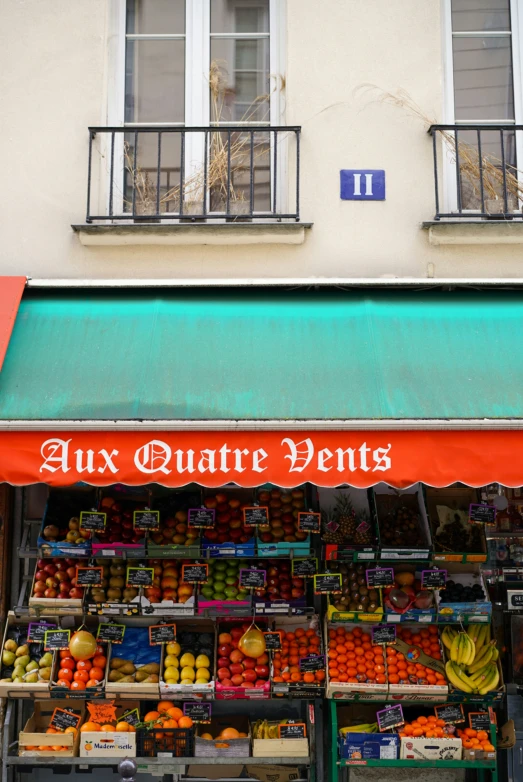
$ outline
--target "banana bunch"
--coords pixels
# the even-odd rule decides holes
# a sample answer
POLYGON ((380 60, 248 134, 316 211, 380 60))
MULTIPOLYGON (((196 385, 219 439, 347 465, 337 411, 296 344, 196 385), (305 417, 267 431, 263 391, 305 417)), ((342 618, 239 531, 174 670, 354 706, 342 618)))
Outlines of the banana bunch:
POLYGON ((447 677, 455 688, 468 693, 478 693, 483 695, 497 688, 500 679, 497 663, 499 655, 495 640, 491 639, 490 625, 469 625, 467 632, 457 631, 447 624, 441 637, 448 653, 449 658, 445 666, 447 677))
POLYGON ((378 729, 377 722, 372 723, 368 723, 342 728, 338 731, 342 735, 355 732, 370 733, 377 733, 378 729))
POLYGON ((288 720, 282 720, 279 722, 269 722, 266 720, 257 720, 252 727, 252 737, 255 739, 278 739, 278 726, 287 724, 288 720))

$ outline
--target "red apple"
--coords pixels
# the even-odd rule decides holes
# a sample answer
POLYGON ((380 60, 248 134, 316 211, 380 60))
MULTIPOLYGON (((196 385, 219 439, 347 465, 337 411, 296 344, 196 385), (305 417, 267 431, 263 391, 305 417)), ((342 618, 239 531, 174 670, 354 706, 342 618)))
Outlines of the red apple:
POLYGON ((217 662, 217 667, 220 668, 228 667, 229 665, 229 658, 225 657, 220 657, 217 662))
POLYGON ((238 649, 234 649, 229 653, 229 658, 232 663, 239 663, 243 661, 244 660, 244 656, 242 652, 238 649))
POLYGON ((231 674, 230 673, 229 668, 223 667, 224 668, 219 668, 217 672, 218 678, 221 681, 226 678, 230 678, 231 674))
POLYGON ((233 686, 230 678, 226 678, 221 680, 221 684, 226 687, 230 687, 233 686))
POLYGON ((252 682, 247 681, 243 681, 241 685, 240 686, 244 688, 252 688, 253 684, 252 682))
POLYGON ((238 674, 242 674, 244 670, 244 666, 240 663, 231 663, 229 667, 232 674, 236 675, 238 674))
POLYGON ((69 596, 73 599, 80 599, 83 597, 84 589, 80 587, 73 587, 70 591, 69 596))
POLYGON ((47 575, 44 570, 37 570, 35 574, 35 580, 45 582, 47 575))
POLYGON ((230 634, 231 635, 233 639, 235 639, 239 640, 239 638, 241 638, 243 634, 243 630, 240 628, 236 627, 231 629, 230 634))
POLYGON ((49 576, 53 576, 57 572, 57 568, 53 563, 49 563, 48 565, 47 563, 43 569, 49 576))
POLYGON ((241 686, 244 680, 244 678, 242 674, 236 674, 231 676, 231 679, 233 686, 241 686))
POLYGON ((34 590, 34 594, 37 595, 43 595, 47 588, 46 587, 45 582, 41 581, 35 583, 34 590))
POLYGON ((256 661, 254 658, 246 657, 243 661, 244 667, 247 669, 254 669, 256 665, 256 661))
POLYGON ((243 676, 244 680, 250 682, 255 682, 258 677, 255 671, 256 670, 248 669, 244 671, 243 676))
POLYGON ((265 665, 256 665, 255 669, 256 675, 257 673, 258 678, 268 678, 269 674, 269 667, 265 665))
POLYGON ((228 643, 223 643, 225 644, 220 644, 218 647, 218 654, 219 656, 230 657, 231 652, 233 651, 232 646, 228 643))
POLYGON ((40 569, 44 569, 45 565, 46 567, 47 561, 44 559, 38 559, 37 562, 37 568, 40 569))
POLYGON ((58 585, 58 581, 54 578, 50 576, 46 579, 45 583, 48 588, 52 589, 57 587, 58 585))
POLYGON ((66 571, 60 570, 58 571, 57 571, 55 575, 55 579, 59 582, 69 581, 70 580, 68 575, 66 571))
POLYGON ((255 682, 255 686, 256 688, 263 687, 265 686, 267 682, 264 680, 258 680, 255 682))
POLYGON ((63 560, 56 560, 55 563, 58 571, 65 571, 67 568, 67 563, 63 560))
POLYGON ((269 656, 266 652, 256 659, 256 664, 259 665, 266 665, 269 661, 269 656))
POLYGON ((230 644, 232 637, 230 633, 226 632, 223 632, 219 634, 218 638, 218 642, 220 645, 225 644, 230 644))
POLYGON ((57 590, 53 588, 47 588, 44 593, 44 597, 47 598, 55 598, 59 595, 58 594, 57 590))

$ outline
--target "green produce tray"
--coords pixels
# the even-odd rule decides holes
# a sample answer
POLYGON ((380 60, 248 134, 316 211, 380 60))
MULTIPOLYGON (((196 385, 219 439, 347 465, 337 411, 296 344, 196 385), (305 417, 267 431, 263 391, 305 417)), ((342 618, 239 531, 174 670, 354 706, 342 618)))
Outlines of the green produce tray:
POLYGON ((160 558, 171 559, 180 558, 178 559, 193 558, 198 558, 201 556, 200 545, 200 540, 197 540, 194 544, 186 546, 173 544, 169 545, 157 545, 149 542, 147 545, 147 557, 158 559, 160 558))

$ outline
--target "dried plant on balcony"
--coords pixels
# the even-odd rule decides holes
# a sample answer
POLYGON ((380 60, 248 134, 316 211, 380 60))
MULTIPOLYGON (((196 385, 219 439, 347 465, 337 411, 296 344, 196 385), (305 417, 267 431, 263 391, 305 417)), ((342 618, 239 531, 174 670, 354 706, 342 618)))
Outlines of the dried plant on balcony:
MULTIPOLYGON (((183 185, 183 212, 190 213, 192 203, 197 206, 197 213, 202 211, 206 188, 218 200, 221 208, 216 211, 225 211, 228 204, 250 204, 250 199, 245 197, 244 188, 235 188, 233 184, 234 174, 250 167, 251 155, 251 135, 237 132, 228 137, 226 124, 221 132, 210 132, 209 155, 206 172, 203 165, 199 166, 194 173, 188 176, 183 185)), ((160 213, 167 211, 169 203, 175 203, 179 212, 181 187, 178 183, 158 198, 156 182, 150 175, 148 171, 135 164, 133 149, 128 142, 124 142, 124 167, 134 187, 135 213, 140 214, 156 214, 158 204, 160 213)), ((228 94, 227 83, 224 70, 218 61, 213 61, 210 68, 209 79, 212 121, 210 127, 220 127, 228 94)), ((250 122, 259 106, 268 100, 269 95, 265 94, 256 97, 240 120, 240 124, 250 122)), ((252 156, 254 167, 256 159, 267 153, 267 140, 254 139, 252 156)), ((124 198, 124 204, 131 211, 133 202, 124 198)), ((263 134, 263 124, 260 129, 263 134)))
MULTIPOLYGON (((481 203, 481 179, 483 183, 483 199, 485 203, 486 211, 490 211, 488 201, 503 202, 503 193, 506 186, 508 204, 519 205, 523 200, 523 172, 505 162, 504 168, 502 160, 492 155, 479 155, 478 149, 473 145, 458 139, 457 149, 454 132, 449 131, 438 131, 453 163, 459 158, 459 168, 462 187, 468 186, 473 196, 481 203)), ((367 95, 370 102, 384 103, 400 109, 421 122, 427 130, 437 122, 429 118, 404 90, 399 90, 394 93, 385 91, 373 84, 363 84, 354 91, 355 96, 367 95)))

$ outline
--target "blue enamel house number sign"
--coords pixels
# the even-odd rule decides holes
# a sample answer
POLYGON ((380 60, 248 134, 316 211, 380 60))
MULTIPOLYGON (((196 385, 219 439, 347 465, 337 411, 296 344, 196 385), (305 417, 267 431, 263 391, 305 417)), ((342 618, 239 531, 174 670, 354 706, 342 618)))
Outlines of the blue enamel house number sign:
POLYGON ((367 201, 385 200, 385 170, 367 170, 340 170, 340 196, 342 200, 352 200, 367 201))

